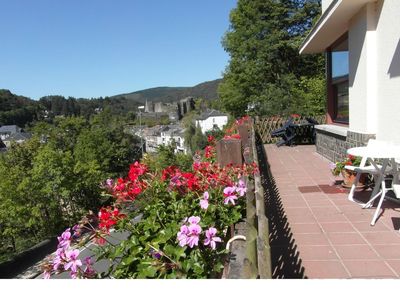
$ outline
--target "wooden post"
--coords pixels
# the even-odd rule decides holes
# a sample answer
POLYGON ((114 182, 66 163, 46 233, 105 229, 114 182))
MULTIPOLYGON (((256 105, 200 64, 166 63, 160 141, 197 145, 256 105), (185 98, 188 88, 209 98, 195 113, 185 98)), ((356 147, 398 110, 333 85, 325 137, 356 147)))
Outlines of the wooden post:
POLYGON ((255 199, 254 186, 253 182, 248 180, 247 183, 246 204, 246 225, 247 229, 246 236, 246 257, 243 263, 244 273, 243 271, 244 278, 249 279, 253 279, 257 278, 258 274, 258 265, 257 260, 258 256, 257 245, 257 238, 258 236, 256 218, 257 218, 256 213, 255 199))
MULTIPOLYGON (((265 213, 265 206, 264 191, 260 175, 256 175, 254 178, 254 188, 255 206, 257 222, 257 238, 256 242, 257 248, 257 264, 258 274, 259 278, 263 279, 267 279, 272 278, 272 274, 271 251, 269 241, 269 226, 268 219, 265 213)), ((253 156, 256 161, 259 161, 258 158, 255 140, 255 136, 252 130, 251 141, 250 139, 253 152, 253 156)))
POLYGON ((249 129, 248 125, 244 124, 240 125, 238 127, 239 134, 241 138, 243 147, 244 147, 248 146, 249 142, 249 129))
POLYGON ((238 165, 243 165, 242 146, 241 140, 237 139, 223 139, 219 141, 218 141, 216 145, 217 155, 217 160, 221 167, 224 167, 229 164, 238 165))

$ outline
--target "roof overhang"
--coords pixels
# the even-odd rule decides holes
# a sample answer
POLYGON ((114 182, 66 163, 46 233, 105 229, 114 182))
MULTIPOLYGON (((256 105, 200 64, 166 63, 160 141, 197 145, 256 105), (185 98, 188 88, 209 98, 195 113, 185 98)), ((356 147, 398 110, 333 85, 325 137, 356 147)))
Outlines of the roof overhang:
POLYGON ((350 19, 366 4, 370 2, 376 2, 376 0, 334 0, 324 12, 309 34, 303 42, 300 48, 300 54, 305 54, 322 53, 334 42, 348 30, 348 24, 350 19))

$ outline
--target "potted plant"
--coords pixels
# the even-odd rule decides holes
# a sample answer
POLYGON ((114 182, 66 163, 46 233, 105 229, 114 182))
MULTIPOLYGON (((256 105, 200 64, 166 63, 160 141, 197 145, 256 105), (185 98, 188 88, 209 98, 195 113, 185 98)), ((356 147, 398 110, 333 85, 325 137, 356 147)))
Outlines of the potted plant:
MULTIPOLYGON (((355 167, 360 166, 361 161, 361 157, 351 156, 353 155, 349 155, 342 161, 340 161, 335 163, 331 163, 331 171, 334 176, 338 176, 341 174, 344 180, 342 186, 345 187, 350 188, 352 185, 355 179, 357 174, 355 171, 348 169, 345 168, 345 166, 353 166, 355 167)), ((360 175, 360 179, 357 185, 357 187, 361 188, 365 186, 366 174, 364 173, 360 175)))

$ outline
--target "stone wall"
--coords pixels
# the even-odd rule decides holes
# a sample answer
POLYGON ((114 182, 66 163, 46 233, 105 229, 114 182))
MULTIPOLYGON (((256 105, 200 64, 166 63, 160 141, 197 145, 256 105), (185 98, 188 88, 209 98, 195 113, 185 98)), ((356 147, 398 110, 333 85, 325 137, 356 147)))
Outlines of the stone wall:
POLYGON ((326 158, 333 162, 336 162, 342 160, 346 157, 346 153, 347 149, 354 147, 365 146, 370 138, 375 138, 375 134, 366 134, 354 132, 347 130, 347 134, 345 135, 338 134, 323 130, 316 129, 316 146, 317 152, 326 158))

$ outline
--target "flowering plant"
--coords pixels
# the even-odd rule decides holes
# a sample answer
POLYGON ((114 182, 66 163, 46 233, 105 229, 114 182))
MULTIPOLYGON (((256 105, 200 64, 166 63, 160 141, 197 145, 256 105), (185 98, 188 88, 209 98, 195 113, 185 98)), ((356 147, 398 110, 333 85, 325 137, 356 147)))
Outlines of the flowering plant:
POLYGON ((229 238, 228 229, 244 217, 245 211, 244 201, 247 190, 245 178, 253 176, 258 170, 256 163, 239 166, 230 165, 222 167, 215 162, 215 139, 209 138, 210 147, 202 155, 198 154, 190 170, 183 170, 173 164, 159 171, 153 170, 147 164, 136 162, 131 165, 127 177, 115 180, 108 180, 102 185, 106 193, 114 198, 114 204, 101 208, 97 215, 92 214, 93 222, 81 222, 74 230, 74 234, 69 230, 59 238, 59 254, 45 267, 45 277, 49 278, 53 272, 70 272, 71 277, 79 278, 216 278, 220 276, 227 254, 225 246, 229 238), (92 261, 87 258, 79 257, 79 250, 72 248, 74 243, 72 236, 84 229, 90 232, 90 236, 98 245, 97 261, 104 259, 114 261, 107 272, 96 274, 92 261), (110 243, 115 237, 108 238, 114 231, 127 233, 127 238, 117 243, 110 243))
POLYGON ((361 157, 351 156, 353 155, 348 155, 345 160, 334 163, 330 163, 330 168, 333 175, 336 176, 340 175, 345 166, 360 166, 361 161, 361 157))

